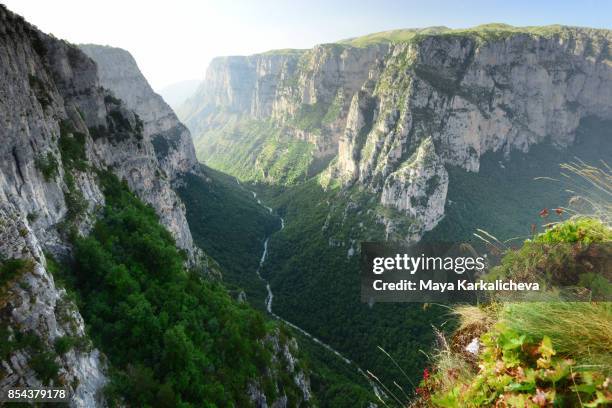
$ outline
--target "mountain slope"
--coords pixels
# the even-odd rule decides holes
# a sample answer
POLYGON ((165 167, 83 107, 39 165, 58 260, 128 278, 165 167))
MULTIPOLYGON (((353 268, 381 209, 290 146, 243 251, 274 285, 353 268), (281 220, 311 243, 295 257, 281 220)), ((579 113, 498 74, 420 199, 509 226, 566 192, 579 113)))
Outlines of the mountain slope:
POLYGON ((67 390, 70 406, 105 406, 109 398, 135 405, 167 403, 173 406, 182 402, 254 405, 310 404, 313 398, 297 344, 281 326, 266 323, 260 313, 231 299, 222 283, 208 280, 218 274, 218 266, 193 244, 183 204, 172 188, 196 166, 189 134, 159 97, 147 94, 151 88, 135 69, 121 84, 128 93, 131 86, 147 99, 123 101, 101 84, 96 63, 76 47, 41 32, 0 5, 0 116, 3 120, 0 171, 0 387, 61 386, 67 390), (148 103, 134 113, 130 103, 148 103), (154 145, 156 141, 170 147, 162 152, 154 145))

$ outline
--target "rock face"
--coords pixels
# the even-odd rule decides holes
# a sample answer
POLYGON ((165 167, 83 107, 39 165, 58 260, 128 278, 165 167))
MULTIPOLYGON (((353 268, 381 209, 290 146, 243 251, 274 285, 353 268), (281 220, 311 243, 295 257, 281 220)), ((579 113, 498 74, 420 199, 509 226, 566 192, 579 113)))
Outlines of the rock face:
POLYGON ((406 161, 395 171, 386 178, 381 195, 381 203, 386 206, 393 207, 419 222, 414 228, 418 233, 428 231, 434 228, 444 215, 444 205, 448 187, 448 174, 442 162, 435 152, 435 148, 432 139, 428 138, 423 141, 411 158, 406 161))
POLYGON ((68 297, 65 290, 57 287, 52 276, 46 268, 46 262, 42 250, 43 246, 27 222, 22 219, 22 215, 7 206, 0 206, 0 223, 2 230, 0 237, 0 253, 3 257, 28 259, 17 277, 0 288, 0 327, 4 333, 1 339, 4 348, 10 347, 8 355, 1 357, 0 368, 0 388, 5 389, 9 387, 40 387, 44 385, 44 372, 41 372, 40 362, 51 361, 58 365, 58 373, 53 385, 68 388, 72 406, 89 407, 101 405, 101 391, 108 381, 104 371, 106 367, 97 349, 92 349, 87 341, 84 322, 76 307, 68 297), (49 355, 47 350, 53 350, 55 345, 62 338, 77 339, 80 345, 61 355, 49 355), (24 348, 13 345, 26 336, 38 347, 24 348), (39 361, 38 365, 32 361, 39 361))
POLYGON ((208 130, 221 126, 228 116, 237 115, 259 120, 273 119, 292 137, 310 142, 316 147, 316 155, 324 156, 334 154, 337 148, 337 132, 343 128, 350 99, 368 77, 370 68, 385 52, 387 47, 383 45, 360 49, 353 49, 335 44, 318 45, 311 50, 284 50, 244 57, 224 57, 214 59, 211 63, 204 81, 196 93, 179 111, 179 116, 197 138, 208 130))
POLYGON ((144 124, 144 137, 149 139, 153 144, 157 158, 164 171, 171 180, 175 180, 180 174, 195 171, 198 167, 191 135, 162 97, 154 92, 140 71, 135 61, 129 52, 122 49, 105 46, 86 44, 78 47, 97 63, 101 86, 110 90, 138 115, 144 124))
POLYGON ((312 392, 310 386, 310 379, 302 367, 300 361, 297 357, 299 351, 297 341, 292 337, 288 338, 282 335, 279 329, 275 329, 272 333, 268 334, 264 340, 263 340, 272 353, 271 363, 267 370, 265 377, 249 384, 247 392, 255 407, 260 408, 283 408, 297 406, 309 406, 312 401, 312 392), (285 373, 292 381, 291 387, 294 388, 294 393, 293 400, 289 400, 287 390, 282 388, 278 382, 280 372, 285 373), (276 397, 272 402, 266 395, 261 384, 262 380, 273 381, 276 397))
POLYGON ((525 29, 506 26, 485 26, 467 30, 434 29, 414 32, 399 41, 376 41, 376 35, 339 44, 323 45, 307 51, 218 59, 210 67, 202 87, 183 112, 199 143, 204 145, 202 160, 207 161, 206 153, 214 156, 219 151, 206 145, 219 142, 217 116, 231 111, 241 118, 270 121, 288 137, 303 139, 313 144, 320 155, 335 157, 326 174, 346 186, 360 185, 379 195, 381 204, 400 210, 412 218, 426 230, 432 228, 443 215, 446 188, 430 190, 430 199, 421 199, 429 186, 446 179, 440 166, 453 165, 478 172, 481 154, 491 151, 528 151, 530 146, 547 140, 560 147, 572 145, 579 122, 586 117, 612 118, 612 61, 610 51, 612 31, 555 26, 525 29), (415 162, 415 156, 430 157, 435 166, 427 169, 415 162), (263 70, 256 67, 269 66, 269 59, 279 62, 272 68, 263 70), (415 207, 410 201, 424 205, 415 207))
POLYGON ((95 406, 99 401, 101 388, 107 382, 99 352, 86 343, 83 321, 75 305, 55 282, 43 251, 59 258, 66 258, 70 252, 68 236, 72 233, 87 233, 105 199, 98 185, 97 170, 108 170, 127 181, 131 189, 154 208, 179 245, 194 259, 197 254, 185 219, 183 205, 171 187, 172 177, 193 168, 193 148, 185 145, 190 139, 172 116, 143 115, 145 123, 112 93, 100 86, 97 65, 76 47, 42 33, 0 5, 0 118, 2 122, 0 156, 0 259, 20 259, 14 279, 2 283, 0 290, 0 322, 3 342, 12 346, 7 355, 0 356, 0 386, 39 386, 44 382, 66 386, 74 406, 95 406), (151 136, 160 134, 177 141, 175 149, 160 157, 156 153, 151 136), (61 354, 53 351, 59 339, 70 337, 84 344, 61 354), (58 365, 58 375, 48 379, 44 367, 58 365), (24 336, 32 340, 26 348, 21 342, 24 336))

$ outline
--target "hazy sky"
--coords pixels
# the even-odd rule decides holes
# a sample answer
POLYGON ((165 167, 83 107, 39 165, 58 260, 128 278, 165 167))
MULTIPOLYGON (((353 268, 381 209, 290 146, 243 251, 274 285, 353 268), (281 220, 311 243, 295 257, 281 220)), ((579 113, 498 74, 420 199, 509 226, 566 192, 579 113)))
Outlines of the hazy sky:
POLYGON ((612 29, 612 1, 578 0, 574 1, 552 0, 446 0, 363 1, 357 0, 310 0, 306 1, 254 0, 147 1, 121 0, 90 1, 86 0, 0 0, 13 10, 44 31, 74 43, 93 43, 117 46, 130 51, 153 87, 157 90, 172 83, 187 79, 201 79, 209 62, 213 57, 223 55, 245 55, 278 48, 308 48, 317 44, 389 29, 441 25, 457 28, 492 22, 500 22, 516 25, 541 25, 554 23, 612 29))

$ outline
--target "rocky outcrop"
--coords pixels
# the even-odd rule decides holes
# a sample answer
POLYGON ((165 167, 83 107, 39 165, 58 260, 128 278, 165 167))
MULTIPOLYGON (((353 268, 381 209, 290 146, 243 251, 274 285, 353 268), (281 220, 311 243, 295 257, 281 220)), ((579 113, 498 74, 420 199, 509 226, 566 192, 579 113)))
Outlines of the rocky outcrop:
POLYGON ((432 139, 428 138, 423 141, 414 154, 395 171, 386 178, 382 190, 380 201, 384 206, 393 207, 414 219, 418 223, 414 227, 417 235, 434 228, 444 215, 444 207, 448 186, 448 174, 441 160, 436 154, 432 139))
POLYGON ((25 260, 15 276, 0 288, 0 328, 2 335, 3 350, 9 354, 0 356, 0 388, 19 387, 36 388, 51 384, 66 388, 70 391, 71 406, 88 407, 100 405, 102 398, 101 391, 108 381, 104 371, 105 365, 97 349, 92 349, 86 336, 84 322, 76 307, 68 297, 65 290, 57 287, 53 277, 48 271, 42 245, 26 221, 12 209, 0 206, 0 253, 3 257, 25 260), (53 351, 63 338, 78 344, 61 354, 53 351), (56 373, 47 372, 55 367, 56 373))
POLYGON ((287 337, 278 329, 274 329, 263 341, 272 354, 270 366, 266 370, 265 377, 250 383, 247 390, 250 399, 257 408, 283 408, 296 406, 309 406, 313 398, 310 386, 310 380, 298 357, 299 350, 297 341, 292 337, 287 337), (272 381, 274 389, 274 399, 264 393, 262 381, 272 381), (285 373, 292 382, 281 387, 278 381, 280 372, 285 373))
POLYGON ((156 125, 162 130, 169 119, 159 118, 146 129, 142 120, 109 91, 101 87, 96 64, 76 47, 41 32, 0 5, 0 119, 2 123, 0 153, 0 262, 15 273, 12 280, 2 282, 0 290, 0 320, 2 340, 11 346, 7 354, 0 357, 0 385, 5 386, 37 386, 43 383, 65 386, 69 391, 73 406, 95 406, 105 383, 104 364, 98 352, 87 345, 82 317, 65 291, 57 286, 46 259, 45 252, 63 260, 70 255, 69 235, 76 233, 86 234, 105 200, 98 183, 98 170, 107 170, 126 180, 131 189, 154 208, 179 245, 195 259, 196 251, 185 219, 183 205, 171 187, 171 175, 189 169, 189 158, 182 159, 179 152, 165 159, 158 159, 150 135, 156 125), (57 341, 63 338, 78 342, 81 346, 58 352, 57 341), (173 171, 173 164, 180 167, 173 171))
MULTIPOLYGON (((351 106, 350 118, 339 145, 339 160, 332 172, 346 184, 360 183, 381 194, 381 204, 402 210, 414 219, 424 232, 434 227, 443 215, 445 196, 441 190, 432 190, 428 200, 415 192, 414 178, 402 176, 409 167, 414 153, 419 154, 424 141, 430 140, 431 157, 439 157, 440 164, 460 166, 469 171, 478 171, 481 154, 491 151, 528 151, 530 146, 547 140, 561 148, 573 144, 576 129, 582 119, 591 116, 607 119, 612 118, 612 62, 608 53, 612 31, 562 28, 547 36, 528 33, 509 33, 499 38, 482 39, 471 34, 438 35, 426 36, 418 41, 395 45, 381 70, 373 75, 374 83, 364 84, 351 106), (408 195, 412 202, 427 203, 427 209, 418 210, 406 204, 408 195), (398 183, 404 183, 404 194, 398 193, 398 183)), ((444 179, 441 174, 436 174, 436 180, 444 179)))
MULTIPOLYGON (((263 61, 263 56, 233 57, 231 65, 221 59, 211 65, 201 91, 190 103, 206 107, 188 118, 199 117, 195 133, 208 139, 202 143, 224 146, 224 161, 232 158, 223 142, 238 131, 227 132, 223 141, 216 131, 214 117, 227 108, 249 118, 272 121, 286 136, 305 140, 313 144, 320 155, 332 155, 335 159, 325 174, 326 180, 336 179, 346 186, 359 185, 380 196, 380 203, 405 213, 426 229, 431 229, 441 219, 445 196, 436 190, 427 210, 408 205, 407 197, 420 200, 414 189, 422 190, 407 171, 424 140, 431 140, 428 150, 443 165, 459 166, 468 171, 478 171, 482 154, 493 151, 527 151, 535 144, 548 141, 561 148, 572 145, 580 120, 593 116, 603 119, 612 119, 612 61, 610 51, 612 31, 558 26, 527 28, 492 25, 463 30, 452 30, 441 27, 429 30, 382 33, 337 44, 324 45, 285 58, 284 66, 265 78, 266 93, 256 93, 258 77, 252 61, 263 61), (239 91, 241 103, 236 105, 221 96, 239 91), (229 75, 232 81, 219 81, 229 75), (268 107, 258 111, 255 106, 268 107)), ((214 156, 219 150, 206 147, 203 152, 214 156)))
POLYGON ((195 171, 198 165, 190 133, 187 129, 178 119, 173 111, 160 95, 156 94, 140 71, 134 59, 128 51, 119 48, 90 44, 78 46, 86 54, 96 62, 101 86, 110 90, 125 103, 128 108, 136 113, 144 123, 143 136, 152 142, 158 160, 162 168, 171 180, 175 180, 180 174, 195 171))

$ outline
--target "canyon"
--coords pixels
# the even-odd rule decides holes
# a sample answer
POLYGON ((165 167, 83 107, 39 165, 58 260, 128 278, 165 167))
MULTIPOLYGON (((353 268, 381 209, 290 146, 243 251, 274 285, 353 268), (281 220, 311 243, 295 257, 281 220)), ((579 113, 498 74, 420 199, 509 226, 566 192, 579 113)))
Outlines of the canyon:
MULTIPOLYGON (((244 57, 224 57, 213 60, 199 91, 179 109, 179 116, 192 132, 200 160, 244 179, 271 184, 293 184, 318 174, 325 183, 339 183, 344 186, 358 185, 374 193, 383 207, 392 208, 413 220, 413 227, 403 238, 414 241, 436 226, 443 217, 448 185, 447 164, 478 173, 481 156, 489 152, 501 152, 507 156, 513 151, 526 152, 534 145, 546 142, 560 148, 571 146, 581 120, 592 117, 608 120, 612 117, 612 68, 609 50, 612 34, 607 30, 556 26, 524 28, 501 25, 485 25, 456 31, 441 27, 418 30, 401 30, 321 45, 308 50, 282 50, 244 57), (296 172, 295 178, 287 179, 286 173, 296 172)), ((381 221, 394 230, 394 220, 383 215, 381 221)))
POLYGON ((74 45, 46 34, 0 4, 0 129, 0 388, 58 385, 68 390, 71 406, 143 405, 156 403, 232 405, 281 408, 291 406, 368 406, 391 399, 387 383, 412 393, 440 333, 455 323, 443 306, 360 302, 358 273, 361 241, 468 240, 477 228, 500 228, 500 239, 529 237, 541 208, 556 208, 565 197, 558 186, 533 186, 534 178, 554 179, 561 163, 577 156, 592 161, 609 159, 612 116, 611 30, 559 26, 525 27, 492 24, 466 29, 439 27, 390 31, 318 45, 306 50, 286 49, 251 55, 214 58, 196 92, 181 106, 172 108, 151 87, 128 50, 94 44, 74 45), (139 352, 154 350, 153 345, 163 348, 163 359, 154 352, 141 359, 139 352), (126 320, 103 320, 107 316, 127 316, 126 320))

